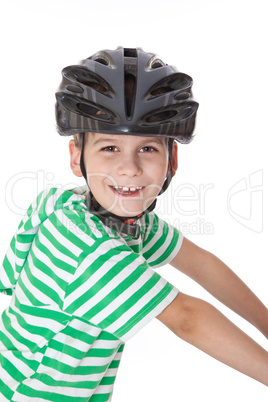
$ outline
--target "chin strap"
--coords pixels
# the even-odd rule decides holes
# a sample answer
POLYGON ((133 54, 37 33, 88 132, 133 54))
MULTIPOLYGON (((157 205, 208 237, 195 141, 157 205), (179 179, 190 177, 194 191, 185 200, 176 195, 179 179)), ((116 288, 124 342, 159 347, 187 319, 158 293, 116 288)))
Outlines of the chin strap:
MULTIPOLYGON (((86 181, 89 191, 86 196, 86 203, 87 209, 95 215, 107 226, 115 230, 119 233, 129 235, 134 239, 138 239, 140 236, 140 225, 138 221, 143 215, 150 212, 154 209, 156 205, 157 199, 144 211, 140 214, 136 216, 132 217, 123 217, 115 215, 103 208, 95 199, 88 185, 86 172, 83 155, 84 153, 84 141, 85 133, 81 133, 81 147, 80 166, 82 174, 86 181)), ((167 188, 172 178, 172 153, 173 139, 168 142, 169 154, 170 169, 169 174, 165 181, 163 186, 158 195, 162 194, 167 188)))
POLYGON ((107 226, 115 230, 119 233, 129 235, 134 239, 138 239, 140 235, 140 225, 138 221, 144 214, 149 212, 154 209, 156 204, 156 200, 152 203, 150 207, 137 216, 131 217, 124 217, 113 214, 105 209, 95 200, 93 195, 91 191, 89 191, 86 196, 86 205, 89 211, 93 213, 107 226))

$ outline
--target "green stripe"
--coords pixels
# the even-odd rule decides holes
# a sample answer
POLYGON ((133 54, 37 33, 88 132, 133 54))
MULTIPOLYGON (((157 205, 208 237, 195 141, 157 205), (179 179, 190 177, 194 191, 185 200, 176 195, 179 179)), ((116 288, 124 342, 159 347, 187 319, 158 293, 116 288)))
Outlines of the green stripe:
POLYGON ((19 342, 24 344, 27 348, 31 350, 35 350, 36 348, 36 344, 28 339, 24 337, 16 330, 12 327, 12 324, 10 319, 7 315, 6 311, 4 311, 4 312, 2 315, 2 320, 5 328, 13 338, 14 338, 19 342))
POLYGON ((26 378, 11 362, 2 355, 0 353, 0 364, 15 381, 20 382, 24 381, 26 378))
MULTIPOLYGON (((100 278, 100 280, 91 287, 83 294, 78 298, 68 307, 66 311, 70 312, 70 311, 74 312, 82 305, 86 303, 107 284, 132 262, 139 257, 138 255, 128 254, 127 256, 116 263, 104 276, 100 278)), ((96 310, 99 311, 99 307, 95 307, 92 309, 83 316, 85 318, 88 320, 94 315, 96 310)), ((93 262, 94 268, 92 266, 94 272, 96 270, 96 266, 98 262, 102 264, 101 265, 109 259, 109 258, 102 261, 104 255, 100 257, 100 258, 93 262)), ((111 251, 105 254, 105 255, 112 258, 115 254, 111 255, 111 251)), ((113 253, 115 250, 117 255, 119 250, 113 249, 113 253)), ((99 303, 103 304, 103 300, 99 303)), ((88 274, 85 280, 88 279, 88 274)), ((92 267, 90 266, 89 269, 92 267)))
MULTIPOLYGON (((64 191, 58 198, 54 206, 54 210, 61 209, 65 206, 63 205, 66 204, 74 194, 70 191, 64 191)), ((79 201, 72 201, 72 205, 73 204, 79 201)), ((80 201, 79 202, 80 204, 80 201)))
POLYGON ((92 345, 95 339, 95 337, 85 332, 83 332, 74 328, 70 326, 66 326, 61 332, 64 334, 65 334, 81 341, 88 344, 88 345, 92 345))
POLYGON ((89 348, 87 352, 83 351, 80 350, 74 347, 67 345, 56 340, 51 340, 49 343, 49 348, 58 351, 75 358, 81 360, 85 357, 96 357, 105 358, 113 355, 114 353, 114 348, 110 349, 93 348, 89 348))
MULTIPOLYGON (((39 279, 33 275, 31 269, 30 270, 27 263, 27 267, 25 267, 25 272, 29 280, 34 288, 38 289, 40 293, 42 293, 54 302, 55 303, 50 303, 52 304, 56 303, 58 306, 62 307, 63 303, 63 301, 60 295, 52 288, 50 284, 48 285, 42 280, 39 279)), ((35 295, 31 295, 31 300, 34 296, 35 295)), ((22 280, 19 280, 20 285, 21 284, 22 280)), ((22 289, 25 289, 25 285, 24 288, 22 289)), ((36 269, 35 272, 37 272, 36 269)), ((28 294, 30 293, 29 291, 28 294)))
POLYGON ((40 303, 39 306, 28 306, 20 303, 16 297, 15 302, 15 306, 23 313, 24 313, 37 317, 41 318, 45 318, 53 320, 58 323, 60 323, 63 325, 67 325, 67 324, 70 320, 70 316, 67 314, 59 310, 54 310, 46 308, 44 305, 40 303))
POLYGON ((98 386, 100 381, 92 381, 88 380, 82 381, 72 381, 56 380, 52 377, 48 375, 45 373, 36 373, 30 378, 34 379, 38 380, 49 387, 64 387, 69 388, 84 389, 82 388, 89 389, 94 389, 98 386))
MULTIPOLYGON (((49 231, 45 225, 41 225, 40 227, 40 231, 57 250, 65 256, 70 258, 74 260, 74 262, 77 258, 76 255, 71 252, 68 248, 68 247, 63 244, 57 240, 57 238, 49 231)), ((54 226, 54 228, 58 231, 59 226, 54 226)), ((66 229, 64 225, 65 231, 66 229)), ((46 224, 47 220, 45 223, 46 224)))
MULTIPOLYGON (((58 191, 58 189, 56 188, 51 188, 48 192, 47 194, 43 200, 42 204, 39 206, 38 211, 38 216, 41 222, 43 222, 48 217, 47 214, 46 209, 48 201, 51 198, 49 197, 53 197, 58 191)), ((66 195, 68 196, 68 192, 66 195)))
MULTIPOLYGON (((112 300, 119 296, 135 282, 144 272, 140 266, 141 269, 137 269, 133 272, 109 293, 84 315, 85 318, 89 320, 101 311, 110 304, 112 300)), ((99 280, 96 285, 91 288, 93 295, 103 288, 108 283, 117 275, 126 268, 126 265, 121 264, 123 260, 112 268, 112 271, 110 271, 99 280), (114 272, 113 271, 121 265, 120 271, 114 272)), ((130 262, 126 261, 126 257, 124 261, 130 265, 132 258, 129 258, 130 262)), ((130 254, 129 257, 133 257, 130 254)))
POLYGON ((11 264, 6 255, 3 262, 3 267, 8 278, 11 284, 15 285, 16 282, 14 274, 14 269, 11 264))
MULTIPOLYGON (((7 400, 11 401, 11 399, 14 393, 0 378, 0 395, 2 394, 7 400)), ((0 399, 1 401, 1 397, 0 399)))
MULTIPOLYGON (((63 236, 82 250, 86 250, 89 246, 90 245, 81 239, 65 226, 57 216, 55 213, 50 216, 50 220, 54 226, 61 234, 63 236)), ((85 224, 82 220, 77 226, 73 221, 71 216, 75 214, 75 213, 71 211, 69 211, 68 218, 74 223, 73 228, 74 233, 76 231, 76 227, 81 228, 79 227, 85 224)), ((61 211, 63 214, 67 216, 66 211, 61 211)))
MULTIPOLYGON (((123 303, 112 313, 102 321, 98 324, 101 328, 105 328, 112 324, 114 322, 133 306, 147 293, 154 287, 161 278, 157 273, 154 273, 153 275, 148 281, 123 303)), ((139 273, 143 273, 143 271, 139 271, 139 273)))
POLYGON ((65 363, 63 363, 55 359, 45 356, 42 360, 42 364, 46 367, 50 367, 59 372, 65 374, 79 375, 83 375, 87 376, 89 375, 103 373, 107 370, 108 366, 108 364, 95 366, 80 366, 74 367, 65 363))
MULTIPOLYGON (((157 241, 153 244, 151 248, 143 254, 144 258, 147 260, 155 253, 159 250, 164 243, 168 235, 169 231, 164 229, 166 229, 165 225, 163 228, 163 230, 161 236, 162 237, 159 237, 157 241)), ((160 258, 161 260, 161 255, 160 258)))
POLYGON ((86 221, 85 223, 85 211, 81 210, 83 211, 76 210, 75 212, 70 208, 65 208, 64 207, 63 212, 67 218, 68 218, 83 232, 88 236, 93 239, 97 237, 94 234, 94 233, 90 227, 86 221))
POLYGON ((109 399, 112 393, 112 392, 110 393, 100 394, 96 394, 92 395, 91 399, 90 397, 90 402, 107 402, 109 399))
MULTIPOLYGON (((20 287, 22 291, 28 299, 31 304, 36 307, 40 306, 40 307, 44 306, 44 303, 42 302, 33 295, 31 291, 26 287, 20 276, 18 280, 17 286, 20 287)), ((24 268, 25 272, 28 268, 29 270, 28 262, 28 260, 25 264, 24 268)))
POLYGON ((123 336, 139 322, 151 311, 164 300, 165 297, 172 291, 173 287, 171 284, 167 283, 160 293, 159 293, 152 299, 138 312, 121 327, 115 333, 119 338, 123 336))
MULTIPOLYGON (((68 282, 58 276, 49 266, 44 263, 39 259, 37 257, 31 249, 30 254, 31 256, 35 267, 49 277, 54 281, 56 282, 59 287, 63 290, 64 290, 67 288, 68 284, 68 282)), ((54 265, 52 264, 51 264, 52 266, 54 265)))
POLYGON ((163 254, 157 259, 152 262, 150 262, 150 266, 153 266, 161 264, 164 261, 171 255, 176 246, 178 242, 179 236, 179 232, 174 227, 174 233, 172 238, 168 245, 168 246, 163 254))
POLYGON ((64 395, 57 393, 52 392, 42 391, 35 390, 23 384, 21 384, 18 389, 17 392, 21 393, 22 395, 27 396, 33 398, 40 398, 44 399, 48 401, 57 402, 88 402, 88 397, 79 397, 75 396, 75 397, 64 395))
MULTIPOLYGON (((75 270, 75 267, 56 257, 54 255, 46 246, 42 244, 38 236, 36 236, 35 244, 37 248, 45 254, 51 261, 56 267, 66 271, 72 274, 75 270)), ((43 229, 44 228, 41 228, 41 233, 43 229)))
MULTIPOLYGON (((19 324, 22 328, 27 328, 27 332, 29 332, 29 336, 32 334, 41 336, 47 340, 50 340, 55 334, 55 332, 48 328, 47 327, 31 325, 28 323, 26 321, 20 314, 16 312, 10 307, 9 310, 9 312, 15 316, 19 324)), ((41 321, 40 324, 42 323, 41 321)))
MULTIPOLYGON (((68 289, 67 287, 65 298, 70 295, 74 291, 81 286, 111 257, 111 251, 116 255, 120 254, 124 248, 117 247, 119 248, 111 250, 110 249, 103 254, 93 260, 91 265, 88 266, 83 273, 79 277, 69 284, 68 289)), ((88 250, 80 255, 79 260, 82 264, 86 258, 95 252, 99 247, 101 248, 102 243, 95 242, 88 250)), ((78 265, 77 270, 80 269, 78 265)))
POLYGON ((156 233, 158 233, 159 224, 159 220, 157 215, 153 213, 153 215, 154 217, 152 226, 153 230, 150 230, 149 234, 148 232, 148 228, 151 229, 150 222, 150 215, 148 214, 145 215, 145 224, 147 229, 145 233, 147 236, 143 243, 143 247, 144 249, 151 240, 152 240, 156 233))

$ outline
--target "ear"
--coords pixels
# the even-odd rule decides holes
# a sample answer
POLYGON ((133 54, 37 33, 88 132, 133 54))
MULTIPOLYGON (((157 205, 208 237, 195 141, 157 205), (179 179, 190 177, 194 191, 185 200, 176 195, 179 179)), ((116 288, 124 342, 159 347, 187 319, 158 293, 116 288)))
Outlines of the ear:
MULTIPOLYGON (((177 142, 175 141, 173 142, 172 155, 172 178, 175 175, 178 167, 178 149, 177 142)), ((168 168, 166 177, 168 177, 168 176, 170 169, 170 162, 168 162, 168 168)))
POLYGON ((176 141, 173 142, 172 157, 172 178, 175 175, 178 168, 178 145, 176 141))
POLYGON ((81 149, 76 146, 74 140, 71 140, 69 143, 70 164, 70 166, 74 174, 78 177, 82 177, 82 174, 80 166, 80 161, 81 149))

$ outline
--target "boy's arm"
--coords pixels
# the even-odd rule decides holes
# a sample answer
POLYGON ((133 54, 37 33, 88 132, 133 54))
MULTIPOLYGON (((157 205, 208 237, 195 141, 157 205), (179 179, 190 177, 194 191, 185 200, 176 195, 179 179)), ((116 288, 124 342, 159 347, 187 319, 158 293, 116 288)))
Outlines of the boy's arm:
POLYGON ((179 293, 170 305, 160 313, 157 318, 170 329, 179 337, 218 360, 268 386, 268 353, 259 345, 231 322, 215 308, 207 302, 179 293))
POLYGON ((194 280, 207 290, 211 294, 228 307, 251 323, 257 328, 268 338, 268 309, 233 271, 213 254, 200 248, 184 237, 182 246, 176 257, 172 260, 170 264, 194 280))

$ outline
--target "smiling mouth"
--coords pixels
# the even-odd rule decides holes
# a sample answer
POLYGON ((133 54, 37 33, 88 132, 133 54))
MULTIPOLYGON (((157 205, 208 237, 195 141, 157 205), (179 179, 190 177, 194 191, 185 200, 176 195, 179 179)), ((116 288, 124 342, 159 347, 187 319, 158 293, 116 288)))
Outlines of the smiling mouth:
POLYGON ((137 187, 133 186, 129 187, 123 186, 109 186, 117 193, 123 195, 133 195, 138 193, 145 187, 137 187))

